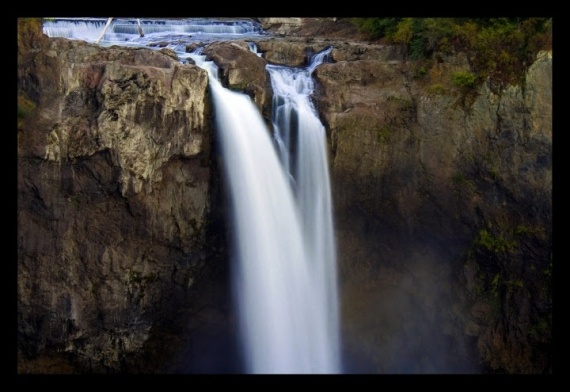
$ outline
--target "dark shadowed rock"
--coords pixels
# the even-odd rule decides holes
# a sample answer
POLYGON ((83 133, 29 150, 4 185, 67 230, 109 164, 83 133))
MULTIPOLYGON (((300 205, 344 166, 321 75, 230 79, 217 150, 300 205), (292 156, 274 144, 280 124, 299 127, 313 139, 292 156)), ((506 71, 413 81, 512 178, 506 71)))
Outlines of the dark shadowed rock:
POLYGON ((77 41, 54 39, 42 41, 42 49, 33 54, 35 61, 29 61, 30 52, 22 49, 19 59, 19 93, 35 103, 35 111, 22 120, 18 130, 18 284, 19 364, 21 373, 47 371, 33 367, 42 362, 42 356, 67 353, 76 371, 101 373, 133 370, 133 366, 157 331, 166 330, 194 291, 194 282, 221 258, 212 256, 212 243, 206 232, 210 217, 211 195, 210 154, 211 124, 206 71, 192 65, 183 65, 169 55, 147 49, 102 48, 77 41))

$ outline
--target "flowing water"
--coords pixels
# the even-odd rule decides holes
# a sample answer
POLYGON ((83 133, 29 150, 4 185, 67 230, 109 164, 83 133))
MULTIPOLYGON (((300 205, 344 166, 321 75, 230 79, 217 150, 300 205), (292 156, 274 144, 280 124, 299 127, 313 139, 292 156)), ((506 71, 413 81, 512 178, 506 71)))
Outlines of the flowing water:
MULTIPOLYGON (((137 36, 138 24, 132 21, 119 23, 103 37, 101 44, 122 42, 126 45, 151 45, 168 39, 168 45, 178 51, 181 59, 191 57, 197 65, 208 71, 216 124, 232 207, 233 239, 233 291, 237 307, 246 371, 250 373, 341 373, 336 256, 325 130, 311 102, 313 90, 312 72, 330 53, 330 48, 311 57, 306 68, 295 68, 273 65, 267 66, 275 96, 273 100, 273 130, 268 129, 258 109, 249 96, 224 88, 219 81, 216 65, 200 54, 199 50, 190 54, 184 52, 184 43, 198 34, 196 26, 210 39, 243 38, 251 39, 263 33, 256 25, 245 21, 154 21, 139 22, 146 34, 137 36)), ((93 20, 84 18, 77 21, 61 20, 61 27, 56 23, 44 25, 45 34, 96 41, 106 24, 106 19, 93 20)))
POLYGON ((336 254, 332 213, 332 205, 327 153, 326 132, 311 102, 313 87, 312 71, 328 57, 332 47, 310 58, 308 68, 303 69, 271 65, 266 66, 269 72, 274 93, 273 104, 273 120, 274 132, 283 166, 291 181, 301 216, 302 230, 311 282, 305 293, 312 298, 316 321, 312 328, 319 331, 318 344, 325 350, 323 355, 332 360, 326 365, 338 371, 339 344, 338 329, 339 323, 337 289, 336 254))
POLYGON ((192 18, 159 19, 137 18, 113 18, 108 26, 109 18, 46 18, 43 22, 43 32, 50 37, 61 37, 99 43, 102 46, 118 45, 127 46, 160 46, 181 44, 193 42, 209 42, 218 40, 239 39, 251 39, 265 35, 259 24, 249 19, 214 19, 192 18))

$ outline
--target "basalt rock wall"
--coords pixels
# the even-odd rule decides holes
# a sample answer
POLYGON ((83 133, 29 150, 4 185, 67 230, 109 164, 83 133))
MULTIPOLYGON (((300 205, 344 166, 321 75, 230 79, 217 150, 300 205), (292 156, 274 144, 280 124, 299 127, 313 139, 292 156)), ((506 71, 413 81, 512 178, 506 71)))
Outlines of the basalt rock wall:
MULTIPOLYGON (((205 267, 219 250, 207 231, 212 225, 211 201, 215 191, 210 166, 211 122, 206 71, 192 65, 184 65, 167 54, 149 49, 102 48, 82 42, 47 38, 39 30, 31 41, 36 47, 20 44, 18 60, 19 102, 28 102, 33 109, 18 123, 18 362, 22 372, 115 372, 127 369, 145 371, 147 365, 139 354, 149 349, 159 364, 168 347, 166 343, 157 353, 148 348, 153 337, 180 321, 180 305, 190 302, 198 276, 206 276, 205 267), (62 360, 46 369, 43 359, 59 354, 62 360)), ((202 302, 197 316, 210 318, 210 311, 202 302)), ((29 32, 31 27, 21 24, 20 28, 29 32)))
POLYGON ((331 163, 343 285, 343 310, 348 348, 356 344, 360 353, 369 351, 369 370, 375 372, 474 372, 543 373, 550 368, 552 239, 552 54, 542 51, 528 70, 524 86, 509 86, 496 94, 484 83, 469 97, 449 83, 451 72, 470 69, 460 55, 441 64, 434 78, 417 77, 415 63, 366 60, 340 61, 320 66, 314 74, 321 87, 316 99, 330 135, 331 163), (378 357, 377 349, 389 354, 378 357))

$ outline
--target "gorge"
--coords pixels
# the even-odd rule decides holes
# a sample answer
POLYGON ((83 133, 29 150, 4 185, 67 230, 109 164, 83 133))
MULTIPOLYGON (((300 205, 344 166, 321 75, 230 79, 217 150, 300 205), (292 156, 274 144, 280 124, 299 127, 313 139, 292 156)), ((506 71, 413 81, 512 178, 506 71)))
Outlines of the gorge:
MULTIPOLYGON (((253 38, 260 56, 250 50, 251 38, 214 40, 205 44, 201 52, 218 66, 222 85, 249 95, 270 129, 274 94, 267 64, 305 67, 310 56, 331 47, 330 60, 314 68, 313 102, 326 131, 337 247, 343 368, 344 373, 552 373, 552 51, 540 51, 526 72, 524 85, 510 85, 499 91, 483 82, 469 98, 449 80, 453 71, 469 69, 469 60, 460 52, 432 63, 427 73, 422 71, 424 64, 406 59, 400 47, 362 41, 356 33, 344 38, 338 26, 347 26, 343 20, 293 18, 288 21, 258 18, 266 33, 253 38)), ((227 219, 226 187, 207 72, 190 61, 185 64, 167 43, 157 42, 155 48, 108 46, 44 35, 41 21, 18 20, 18 232, 17 237, 18 373, 240 373, 245 371, 239 348, 237 313, 232 303, 229 242, 233 225, 227 219)), ((188 42, 188 54, 200 45, 188 42)))

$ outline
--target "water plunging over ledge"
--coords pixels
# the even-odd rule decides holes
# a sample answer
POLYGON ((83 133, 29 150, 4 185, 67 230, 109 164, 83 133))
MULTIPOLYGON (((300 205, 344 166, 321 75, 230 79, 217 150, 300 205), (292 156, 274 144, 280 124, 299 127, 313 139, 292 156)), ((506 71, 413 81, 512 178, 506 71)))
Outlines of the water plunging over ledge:
MULTIPOLYGON (((158 42, 166 43, 178 53, 181 61, 189 57, 208 72, 214 107, 216 126, 232 205, 231 218, 234 225, 232 266, 234 299, 237 307, 246 371, 250 373, 341 373, 340 342, 336 258, 325 130, 310 100, 313 89, 312 71, 326 59, 332 48, 312 56, 306 69, 272 65, 267 66, 275 96, 273 100, 273 131, 268 129, 258 109, 249 96, 224 88, 219 81, 216 65, 197 52, 185 53, 185 45, 196 36, 210 40, 233 38, 251 39, 264 33, 250 21, 160 20, 118 20, 101 36, 107 20, 99 18, 82 18, 77 20, 59 19, 44 23, 44 32, 48 35, 98 42, 102 45, 153 46, 158 42), (139 34, 138 23, 145 35, 139 34)), ((253 53, 255 46, 250 43, 253 53)))
MULTIPOLYGON (((340 373, 338 296, 337 291, 336 262, 325 131, 309 100, 312 91, 311 66, 305 70, 268 66, 275 94, 274 109, 275 140, 279 146, 278 150, 257 108, 249 96, 223 88, 219 82, 216 65, 197 54, 192 56, 196 64, 208 70, 224 164, 229 180, 235 227, 234 240, 234 284, 246 361, 246 371, 254 373, 340 373)), ((316 56, 312 62, 322 61, 323 57, 316 56)))

